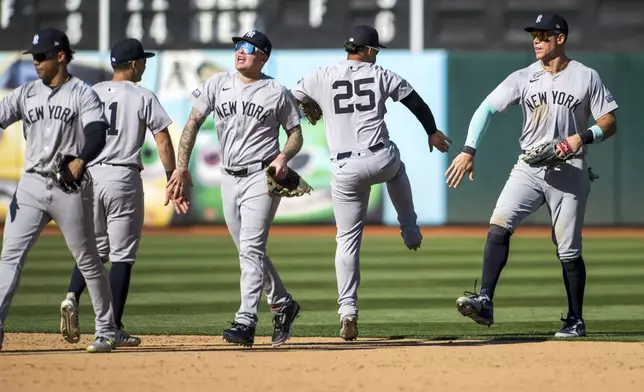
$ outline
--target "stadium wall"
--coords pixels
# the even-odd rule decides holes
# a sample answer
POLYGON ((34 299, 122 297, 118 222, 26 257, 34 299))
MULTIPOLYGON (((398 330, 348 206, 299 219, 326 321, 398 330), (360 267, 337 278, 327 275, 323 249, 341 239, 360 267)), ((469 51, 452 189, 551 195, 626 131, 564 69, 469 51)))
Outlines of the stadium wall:
MULTIPOLYGON (((379 55, 378 64, 393 70, 408 80, 425 99, 434 112, 438 126, 454 140, 453 149, 449 154, 429 153, 423 129, 412 114, 401 104, 388 101, 386 119, 392 138, 400 148, 411 180, 419 222, 424 225, 465 224, 486 224, 497 197, 517 156, 521 121, 520 109, 513 108, 503 115, 495 116, 477 154, 475 183, 466 182, 457 189, 446 189, 443 172, 463 144, 471 115, 484 97, 511 72, 535 61, 530 54, 501 52, 496 53, 428 51, 416 54, 401 50, 386 50, 379 55)), ((644 135, 639 129, 635 113, 644 102, 639 93, 644 84, 644 54, 575 54, 575 58, 598 70, 620 105, 618 136, 591 149, 590 159, 593 170, 600 178, 594 184, 585 221, 591 225, 644 225, 644 213, 638 209, 644 193, 643 156, 636 147, 644 144, 644 135)), ((185 224, 218 224, 223 222, 219 184, 220 178, 216 131, 210 118, 200 131, 190 164, 195 185, 192 189, 192 207, 189 216, 176 216, 171 208, 163 207, 165 176, 152 136, 148 135, 143 148, 145 200, 146 206, 145 225, 151 227, 185 224)), ((155 92, 174 121, 170 131, 176 145, 190 109, 187 97, 190 91, 215 73, 234 70, 231 51, 161 51, 148 64, 146 73, 141 84, 155 92)), ((330 168, 323 124, 312 126, 303 120, 305 144, 301 153, 291 164, 316 188, 311 196, 283 200, 275 223, 333 224, 330 194, 330 168)), ((333 63, 344 57, 342 50, 275 50, 264 71, 289 88, 315 67, 333 63)), ((0 139, 0 222, 5 219, 10 201, 24 164, 24 142, 20 122, 5 130, 0 139)), ((0 52, 0 96, 4 96, 17 86, 35 78, 31 59, 16 52, 0 52)), ((92 84, 112 77, 107 56, 97 52, 78 52, 71 68, 72 73, 92 84)), ((396 216, 384 186, 380 185, 372 188, 368 219, 371 224, 397 225, 396 216)), ((550 221, 544 209, 529 219, 528 223, 542 224, 550 221)))

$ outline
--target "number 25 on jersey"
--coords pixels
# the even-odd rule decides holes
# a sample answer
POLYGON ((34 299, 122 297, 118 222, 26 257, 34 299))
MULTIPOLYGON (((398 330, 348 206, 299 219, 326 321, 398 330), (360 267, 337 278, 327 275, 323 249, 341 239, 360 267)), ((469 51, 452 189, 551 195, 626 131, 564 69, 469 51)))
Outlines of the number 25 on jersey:
POLYGON ((334 82, 332 86, 334 90, 339 90, 343 87, 345 92, 335 94, 333 98, 335 114, 343 114, 354 113, 356 110, 361 112, 366 111, 372 111, 375 107, 375 92, 366 85, 373 84, 375 79, 372 77, 370 78, 357 79, 352 83, 347 80, 339 80, 334 82), (343 105, 342 101, 350 100, 353 96, 357 97, 356 101, 360 99, 361 103, 352 104, 350 103, 343 105), (359 98, 366 97, 368 102, 364 105, 364 99, 359 98))

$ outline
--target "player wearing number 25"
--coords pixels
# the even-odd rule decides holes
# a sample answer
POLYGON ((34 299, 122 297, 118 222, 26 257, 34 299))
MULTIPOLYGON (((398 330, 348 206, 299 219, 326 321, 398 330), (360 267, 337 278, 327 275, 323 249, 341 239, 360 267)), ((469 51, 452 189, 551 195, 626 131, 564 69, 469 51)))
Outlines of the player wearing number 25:
MULTIPOLYGON (((315 101, 322 109, 328 145, 331 153, 332 169, 332 201, 337 228, 337 246, 335 260, 339 299, 340 335, 344 340, 353 340, 358 336, 357 323, 358 312, 357 292, 360 281, 359 254, 371 185, 386 183, 387 189, 398 216, 402 237, 406 246, 414 251, 421 246, 422 237, 417 221, 409 180, 397 146, 390 140, 387 126, 384 120, 386 110, 385 103, 388 98, 401 102, 417 117, 427 133, 430 152, 434 147, 441 152, 447 152, 449 139, 437 128, 431 110, 408 82, 395 73, 375 64, 380 47, 378 32, 370 26, 362 25, 354 28, 345 44, 347 59, 333 65, 319 68, 302 79, 291 90, 299 102, 315 101)), ((407 124, 395 124, 404 128, 407 124)))
MULTIPOLYGON (((147 130, 153 134, 168 180, 175 168, 175 156, 168 129, 172 121, 152 91, 135 84, 140 81, 145 70, 147 59, 153 57, 155 53, 145 52, 139 40, 128 38, 119 42, 112 48, 110 58, 114 74, 111 81, 102 82, 93 86, 100 99, 109 124, 105 149, 87 165, 93 178, 94 196, 94 227, 99 254, 104 262, 111 261, 110 280, 113 299, 114 320, 118 329, 116 342, 117 346, 138 346, 142 341, 137 337, 132 336, 123 329, 122 318, 129 288, 132 267, 135 261, 144 222, 144 194, 140 172, 144 169, 141 158, 141 150, 147 130)), ((68 342, 75 343, 81 337, 78 322, 78 302, 85 287, 85 281, 77 266, 73 272, 66 297, 61 304, 61 332, 68 342)))
POLYGON ((469 317, 479 324, 489 326, 493 324, 493 301, 495 289, 501 273, 508 260, 510 239, 518 225, 526 218, 545 204, 551 216, 552 224, 552 237, 561 266, 568 303, 568 313, 556 337, 579 337, 587 334, 582 312, 586 275, 585 265, 582 256, 582 232, 586 203, 590 190, 590 175, 586 157, 589 144, 597 144, 616 133, 615 113, 618 105, 595 70, 567 57, 564 49, 569 32, 567 23, 563 17, 550 13, 538 14, 533 24, 524 29, 533 37, 531 41, 537 61, 527 67, 513 72, 487 96, 472 117, 464 149, 454 160, 446 173, 449 187, 457 187, 467 172, 473 181, 474 159, 478 141, 486 130, 493 114, 504 111, 511 105, 520 105, 524 116, 520 145, 523 153, 514 166, 493 211, 483 257, 482 285, 480 293, 467 293, 457 299, 457 309, 464 316, 469 317), (591 113, 597 123, 588 128, 588 121, 591 113))
POLYGON ((74 56, 67 36, 61 30, 46 28, 34 35, 31 48, 24 53, 32 55, 38 79, 17 88, 0 101, 0 127, 4 128, 21 119, 26 142, 25 169, 13 197, 5 224, 0 269, 0 346, 2 346, 3 328, 13 296, 16 292, 28 253, 45 225, 52 220, 58 225, 75 260, 80 274, 86 280, 95 315, 96 338, 86 349, 91 352, 109 352, 114 348, 116 328, 114 324, 109 283, 106 271, 97 251, 92 214, 93 189, 88 180, 73 190, 63 186, 59 180, 62 173, 66 183, 77 182, 85 178, 85 165, 100 154, 105 145, 108 126, 98 95, 81 80, 69 74, 67 66, 74 56), (65 166, 57 167, 59 154, 76 157, 65 166))

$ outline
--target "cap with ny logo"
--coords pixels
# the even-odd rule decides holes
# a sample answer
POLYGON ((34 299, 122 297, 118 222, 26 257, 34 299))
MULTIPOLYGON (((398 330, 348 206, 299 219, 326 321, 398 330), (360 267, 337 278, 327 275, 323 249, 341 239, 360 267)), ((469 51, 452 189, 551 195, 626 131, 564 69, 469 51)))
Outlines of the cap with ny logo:
POLYGON ((71 49, 69 40, 67 36, 63 31, 53 28, 43 28, 34 35, 31 48, 22 53, 25 54, 42 54, 57 50, 60 51, 70 51, 73 53, 71 49))
POLYGON ((237 36, 232 38, 233 42, 236 44, 241 41, 249 42, 250 43, 270 57, 272 49, 272 45, 270 41, 267 36, 263 33, 257 30, 251 30, 244 34, 244 36, 239 37, 237 36))
POLYGON ((559 15, 552 13, 540 13, 536 18, 533 24, 525 28, 525 31, 529 32, 538 31, 553 31, 560 32, 564 34, 568 35, 568 27, 567 23, 565 19, 559 15))

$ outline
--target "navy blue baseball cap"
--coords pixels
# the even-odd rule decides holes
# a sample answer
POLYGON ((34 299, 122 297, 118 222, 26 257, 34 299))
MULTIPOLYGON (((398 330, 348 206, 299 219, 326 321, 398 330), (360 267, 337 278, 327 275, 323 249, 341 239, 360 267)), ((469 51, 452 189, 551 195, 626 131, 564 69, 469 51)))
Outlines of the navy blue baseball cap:
POLYGON ((366 46, 378 48, 387 48, 379 43, 379 37, 378 33, 376 29, 370 26, 366 25, 360 25, 355 27, 354 27, 348 39, 348 42, 358 46, 366 46))
POLYGON ((25 54, 41 54, 50 52, 55 50, 62 51, 69 51, 74 53, 71 49, 69 40, 67 36, 63 31, 53 28, 43 28, 34 35, 31 48, 22 53, 25 54))
POLYGON ((151 52, 145 52, 141 43, 139 40, 132 38, 126 38, 116 43, 111 50, 110 60, 112 65, 123 65, 129 62, 141 59, 154 57, 156 55, 151 52))
POLYGON ((243 41, 248 42, 255 46, 258 49, 263 52, 270 57, 272 49, 272 45, 270 41, 267 36, 263 33, 257 30, 251 30, 246 33, 240 37, 237 36, 232 38, 233 43, 237 44, 238 42, 243 41))
POLYGON ((529 32, 538 31, 554 31, 562 33, 568 36, 568 25, 566 21, 562 16, 552 13, 542 13, 537 16, 535 21, 532 25, 525 28, 525 31, 529 32))

